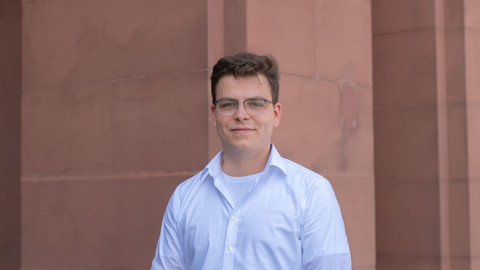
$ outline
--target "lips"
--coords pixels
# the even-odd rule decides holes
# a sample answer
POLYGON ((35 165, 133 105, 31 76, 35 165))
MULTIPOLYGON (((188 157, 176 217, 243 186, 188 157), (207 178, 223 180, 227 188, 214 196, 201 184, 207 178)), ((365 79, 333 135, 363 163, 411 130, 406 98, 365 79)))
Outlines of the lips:
POLYGON ((255 129, 244 127, 239 127, 231 129, 232 132, 240 134, 245 134, 253 131, 255 129))

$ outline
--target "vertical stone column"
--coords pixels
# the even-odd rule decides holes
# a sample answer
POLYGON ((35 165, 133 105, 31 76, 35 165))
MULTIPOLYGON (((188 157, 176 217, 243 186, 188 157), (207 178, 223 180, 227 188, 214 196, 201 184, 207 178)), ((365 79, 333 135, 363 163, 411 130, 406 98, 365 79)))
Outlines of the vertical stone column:
POLYGON ((468 144, 467 148, 468 186, 468 201, 469 205, 468 210, 468 224, 470 240, 470 262, 471 270, 480 270, 480 175, 480 77, 480 1, 470 0, 464 0, 463 3, 465 15, 464 14, 465 44, 465 59, 466 119, 467 130, 466 135, 468 144))
POLYGON ((0 269, 20 269, 20 188, 21 152, 20 148, 21 130, 21 19, 21 1, 10 0, 0 2, 0 34, 1 38, 0 47, 0 269))
POLYGON ((463 1, 454 1, 436 0, 435 5, 436 60, 437 70, 436 79, 437 83, 438 141, 438 147, 440 198, 439 204, 440 208, 440 255, 441 269, 445 270, 456 269, 470 270, 470 247, 469 212, 469 194, 468 153, 469 145, 467 115, 466 78, 465 22, 464 17, 465 11, 463 1))
POLYGON ((440 269, 439 255, 440 251, 440 209, 438 143, 435 37, 433 1, 372 1, 373 52, 374 120, 376 218, 377 270, 411 269, 440 269))
POLYGON ((472 163, 478 162, 478 144, 472 135, 478 135, 472 119, 479 120, 474 108, 478 107, 468 85, 474 85, 474 78, 467 75, 475 69, 478 73, 478 64, 468 63, 471 57, 478 57, 478 50, 469 49, 468 30, 466 24, 469 12, 463 1, 439 1, 372 1, 373 44, 375 148, 377 250, 377 269, 474 269, 472 262, 475 257, 473 247, 479 240, 472 226, 476 219, 471 209, 475 208, 478 191, 474 190, 475 177, 470 168, 472 163))

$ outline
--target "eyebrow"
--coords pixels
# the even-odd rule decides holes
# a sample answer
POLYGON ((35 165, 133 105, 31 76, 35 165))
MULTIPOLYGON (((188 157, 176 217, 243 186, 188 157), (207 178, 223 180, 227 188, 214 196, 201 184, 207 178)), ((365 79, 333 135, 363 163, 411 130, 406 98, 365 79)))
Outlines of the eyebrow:
MULTIPOLYGON (((265 99, 269 100, 268 99, 262 96, 252 96, 254 97, 249 97, 244 100, 251 99, 265 99)), ((233 100, 237 100, 238 102, 238 99, 226 96, 226 97, 219 98, 218 100, 225 99, 233 100)))

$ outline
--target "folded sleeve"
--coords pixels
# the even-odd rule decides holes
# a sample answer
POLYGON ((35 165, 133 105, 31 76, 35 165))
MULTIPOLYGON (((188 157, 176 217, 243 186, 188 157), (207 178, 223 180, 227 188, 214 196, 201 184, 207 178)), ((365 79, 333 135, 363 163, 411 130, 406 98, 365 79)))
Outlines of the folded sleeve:
POLYGON ((306 208, 303 219, 302 238, 302 257, 303 269, 308 270, 351 270, 351 258, 350 251, 344 224, 339 205, 332 188, 329 182, 322 177, 310 191, 307 197, 306 204, 306 208))

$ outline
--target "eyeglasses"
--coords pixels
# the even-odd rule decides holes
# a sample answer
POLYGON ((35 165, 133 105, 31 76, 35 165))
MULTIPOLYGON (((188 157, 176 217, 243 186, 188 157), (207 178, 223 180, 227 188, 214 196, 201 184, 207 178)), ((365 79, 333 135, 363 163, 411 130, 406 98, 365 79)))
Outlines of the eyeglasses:
POLYGON ((238 109, 239 103, 243 103, 244 107, 246 111, 249 115, 258 115, 264 113, 265 109, 267 103, 272 103, 272 101, 262 98, 251 98, 241 101, 231 98, 225 98, 214 101, 217 109, 220 115, 229 116, 234 115, 238 109))

